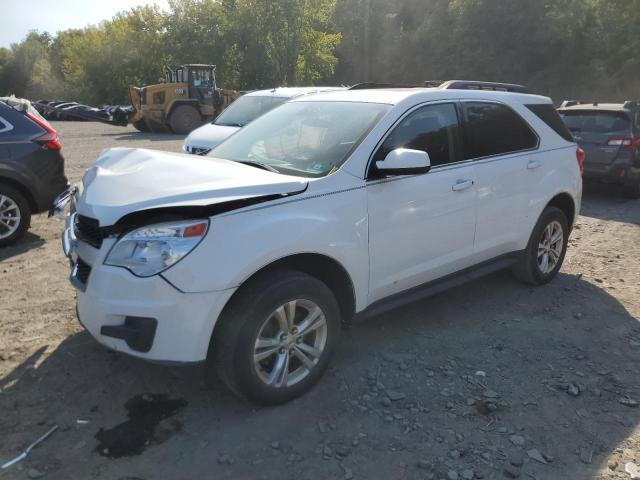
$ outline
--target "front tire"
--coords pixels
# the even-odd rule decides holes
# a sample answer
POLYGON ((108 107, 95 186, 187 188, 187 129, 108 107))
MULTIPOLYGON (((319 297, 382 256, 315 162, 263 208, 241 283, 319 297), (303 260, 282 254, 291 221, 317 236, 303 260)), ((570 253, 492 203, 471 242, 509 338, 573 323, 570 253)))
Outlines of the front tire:
POLYGON ((8 246, 21 238, 29 228, 31 216, 31 212, 27 201, 21 192, 10 186, 0 183, 0 247, 8 246))
POLYGON ((143 119, 142 119, 137 121, 132 124, 134 128, 141 132, 149 132, 150 130, 145 120, 143 119))
POLYGON ((569 234, 569 227, 567 217, 563 211, 555 207, 546 207, 533 230, 525 252, 514 267, 513 271, 516 277, 522 281, 531 285, 542 285, 548 283, 556 276, 562 265, 566 252, 569 234))
POLYGON ((328 287, 321 281, 305 273, 289 270, 278 270, 261 276, 242 287, 225 311, 215 332, 209 360, 216 367, 218 375, 232 391, 257 403, 271 405, 280 404, 300 396, 317 382, 326 368, 335 350, 340 334, 340 312, 336 298, 328 287))

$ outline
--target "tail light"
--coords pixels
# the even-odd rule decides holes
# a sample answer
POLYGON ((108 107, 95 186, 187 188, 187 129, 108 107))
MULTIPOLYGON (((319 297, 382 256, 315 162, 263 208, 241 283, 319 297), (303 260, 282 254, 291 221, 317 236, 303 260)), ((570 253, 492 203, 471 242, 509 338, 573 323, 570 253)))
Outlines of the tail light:
POLYGON ((615 136, 617 137, 612 137, 608 139, 607 146, 616 146, 620 147, 625 150, 634 150, 640 148, 640 137, 631 137, 615 136))
POLYGON ((50 150, 61 150, 61 145, 59 141, 58 133, 46 122, 36 116, 31 114, 25 115, 32 121, 45 130, 45 133, 41 136, 33 140, 39 144, 45 149, 50 150))
POLYGON ((581 175, 584 174, 584 170, 585 154, 584 150, 578 147, 576 150, 576 157, 577 161, 580 171, 581 175))

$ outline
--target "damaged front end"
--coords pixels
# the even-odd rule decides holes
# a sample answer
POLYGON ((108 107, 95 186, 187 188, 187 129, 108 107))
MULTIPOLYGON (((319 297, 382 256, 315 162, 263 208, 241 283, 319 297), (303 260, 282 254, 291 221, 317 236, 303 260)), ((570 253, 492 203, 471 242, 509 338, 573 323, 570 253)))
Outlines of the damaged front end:
POLYGON ((197 245, 207 232, 210 218, 228 212, 284 198, 305 192, 308 182, 304 179, 278 174, 234 162, 208 157, 199 157, 140 149, 106 149, 90 169, 85 172, 81 187, 71 186, 57 198, 49 215, 62 215, 68 210, 65 228, 62 237, 62 249, 71 262, 71 282, 80 292, 85 290, 92 266, 97 262, 123 267, 138 277, 154 275, 176 263, 197 245))

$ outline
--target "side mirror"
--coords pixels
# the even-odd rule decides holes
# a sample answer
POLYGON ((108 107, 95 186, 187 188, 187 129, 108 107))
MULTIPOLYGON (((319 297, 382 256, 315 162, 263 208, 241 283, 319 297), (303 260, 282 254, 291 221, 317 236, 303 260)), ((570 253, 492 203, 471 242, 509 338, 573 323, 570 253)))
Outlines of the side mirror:
POLYGON ((401 148, 399 148, 392 151, 386 156, 385 160, 376 162, 377 170, 384 175, 411 175, 427 173, 431 167, 430 159, 428 153, 423 151, 401 148))

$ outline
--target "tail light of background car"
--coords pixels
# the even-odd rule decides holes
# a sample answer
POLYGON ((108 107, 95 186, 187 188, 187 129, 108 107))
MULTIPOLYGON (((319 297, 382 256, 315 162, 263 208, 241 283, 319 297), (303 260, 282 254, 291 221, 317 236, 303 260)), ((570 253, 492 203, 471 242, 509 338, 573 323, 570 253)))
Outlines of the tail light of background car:
POLYGON ((630 150, 632 151, 640 148, 640 137, 631 137, 615 136, 617 137, 612 137, 608 139, 607 146, 616 146, 621 147, 625 150, 630 150))
POLYGON ((585 154, 584 150, 578 147, 576 150, 576 157, 577 161, 580 171, 581 175, 584 174, 584 170, 585 154))
POLYGON ((33 140, 39 144, 45 149, 50 150, 61 150, 61 144, 59 143, 59 139, 58 134, 47 122, 42 120, 34 115, 28 114, 27 113, 27 117, 32 121, 45 130, 45 133, 41 136, 33 140))

